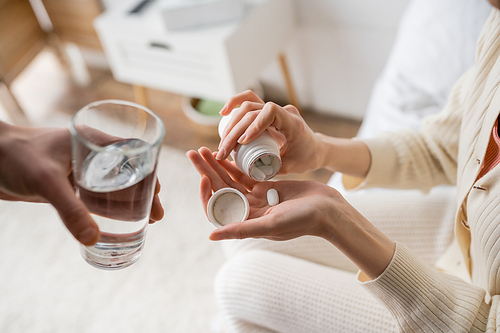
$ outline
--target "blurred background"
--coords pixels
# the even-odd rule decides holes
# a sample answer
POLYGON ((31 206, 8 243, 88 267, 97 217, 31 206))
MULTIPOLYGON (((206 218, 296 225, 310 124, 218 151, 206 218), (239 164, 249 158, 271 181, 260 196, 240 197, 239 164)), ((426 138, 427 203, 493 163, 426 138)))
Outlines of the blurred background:
MULTIPOLYGON (((0 202, 0 332, 217 332, 217 310, 212 293, 212 282, 224 259, 218 244, 207 240, 212 227, 207 221, 198 198, 199 177, 185 156, 185 150, 206 146, 216 150, 218 112, 227 98, 246 89, 253 89, 264 99, 282 104, 295 103, 313 130, 340 137, 352 137, 356 134, 368 104, 372 87, 387 61, 401 16, 409 1, 321 0, 0 0, 0 120, 19 125, 67 127, 72 114, 89 102, 106 99, 124 99, 144 104, 160 115, 167 129, 158 172, 162 186, 161 198, 166 210, 165 219, 150 227, 143 257, 133 266, 118 272, 101 271, 87 265, 78 253, 78 245, 64 228, 54 210, 50 206, 22 203, 0 202)), ((331 174, 324 169, 303 175, 286 177, 327 182, 331 174)))

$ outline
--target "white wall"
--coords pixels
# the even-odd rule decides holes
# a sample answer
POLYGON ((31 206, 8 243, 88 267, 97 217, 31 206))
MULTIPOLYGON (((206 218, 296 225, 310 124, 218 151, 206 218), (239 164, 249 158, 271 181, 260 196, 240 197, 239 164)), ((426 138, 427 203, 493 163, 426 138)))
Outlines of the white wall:
MULTIPOLYGON (((371 89, 387 58, 394 39, 400 17, 410 0, 295 0, 298 26, 298 32, 286 50, 291 72, 301 105, 306 108, 324 113, 358 119, 363 117, 370 95, 371 89)), ((267 95, 271 99, 281 101, 286 100, 282 77, 277 64, 272 64, 262 76, 267 95)))
MULTIPOLYGON (((318 112, 358 119, 362 118, 368 102, 373 84, 384 66, 394 39, 399 20, 410 0, 293 0, 295 4, 298 28, 295 36, 285 51, 288 58, 291 73, 298 95, 300 104, 304 107, 318 112)), ((262 76, 267 98, 283 103, 287 101, 282 75, 276 62, 268 67, 262 76)), ((106 7, 111 7, 122 0, 102 0, 106 7)))

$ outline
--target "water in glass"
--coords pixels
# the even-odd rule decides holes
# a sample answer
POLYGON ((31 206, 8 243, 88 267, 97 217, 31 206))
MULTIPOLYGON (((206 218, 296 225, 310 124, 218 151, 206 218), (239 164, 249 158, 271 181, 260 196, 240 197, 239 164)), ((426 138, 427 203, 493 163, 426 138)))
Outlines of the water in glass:
POLYGON ((83 256, 91 264, 100 268, 109 269, 114 269, 126 267, 137 261, 142 252, 148 223, 151 204, 154 192, 156 162, 151 149, 146 149, 139 155, 127 155, 128 150, 149 146, 149 144, 139 139, 127 139, 108 145, 102 151, 89 153, 82 166, 82 174, 80 180, 77 184, 77 194, 89 209, 101 232, 101 237, 96 245, 82 248, 83 256))

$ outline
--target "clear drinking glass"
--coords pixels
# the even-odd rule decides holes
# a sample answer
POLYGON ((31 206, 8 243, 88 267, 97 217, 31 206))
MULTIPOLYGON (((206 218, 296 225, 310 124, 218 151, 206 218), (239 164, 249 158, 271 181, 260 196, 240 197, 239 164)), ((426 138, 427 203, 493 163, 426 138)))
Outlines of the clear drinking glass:
POLYGON ((145 107, 135 103, 117 100, 105 100, 95 102, 87 105, 74 114, 71 120, 73 172, 77 194, 89 209, 101 232, 100 240, 93 246, 81 246, 82 257, 90 264, 101 269, 119 269, 129 266, 138 260, 142 252, 156 183, 156 167, 161 144, 165 131, 164 125, 158 116, 145 107))

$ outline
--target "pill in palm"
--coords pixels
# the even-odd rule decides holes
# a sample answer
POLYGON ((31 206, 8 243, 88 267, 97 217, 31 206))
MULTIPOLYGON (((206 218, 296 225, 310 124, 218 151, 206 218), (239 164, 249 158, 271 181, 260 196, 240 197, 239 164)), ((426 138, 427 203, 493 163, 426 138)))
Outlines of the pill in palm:
POLYGON ((271 165, 272 161, 271 162, 271 157, 269 155, 265 155, 261 157, 260 160, 264 165, 271 165))
POLYGON ((259 181, 261 181, 265 180, 266 176, 266 174, 257 167, 253 167, 251 170, 251 173, 254 178, 259 181))
POLYGON ((278 192, 274 189, 269 189, 267 193, 267 197, 268 203, 270 206, 274 206, 278 204, 279 204, 279 197, 278 192))
POLYGON ((267 176, 269 176, 273 174, 273 170, 274 171, 272 166, 265 166, 265 165, 258 168, 267 176))

